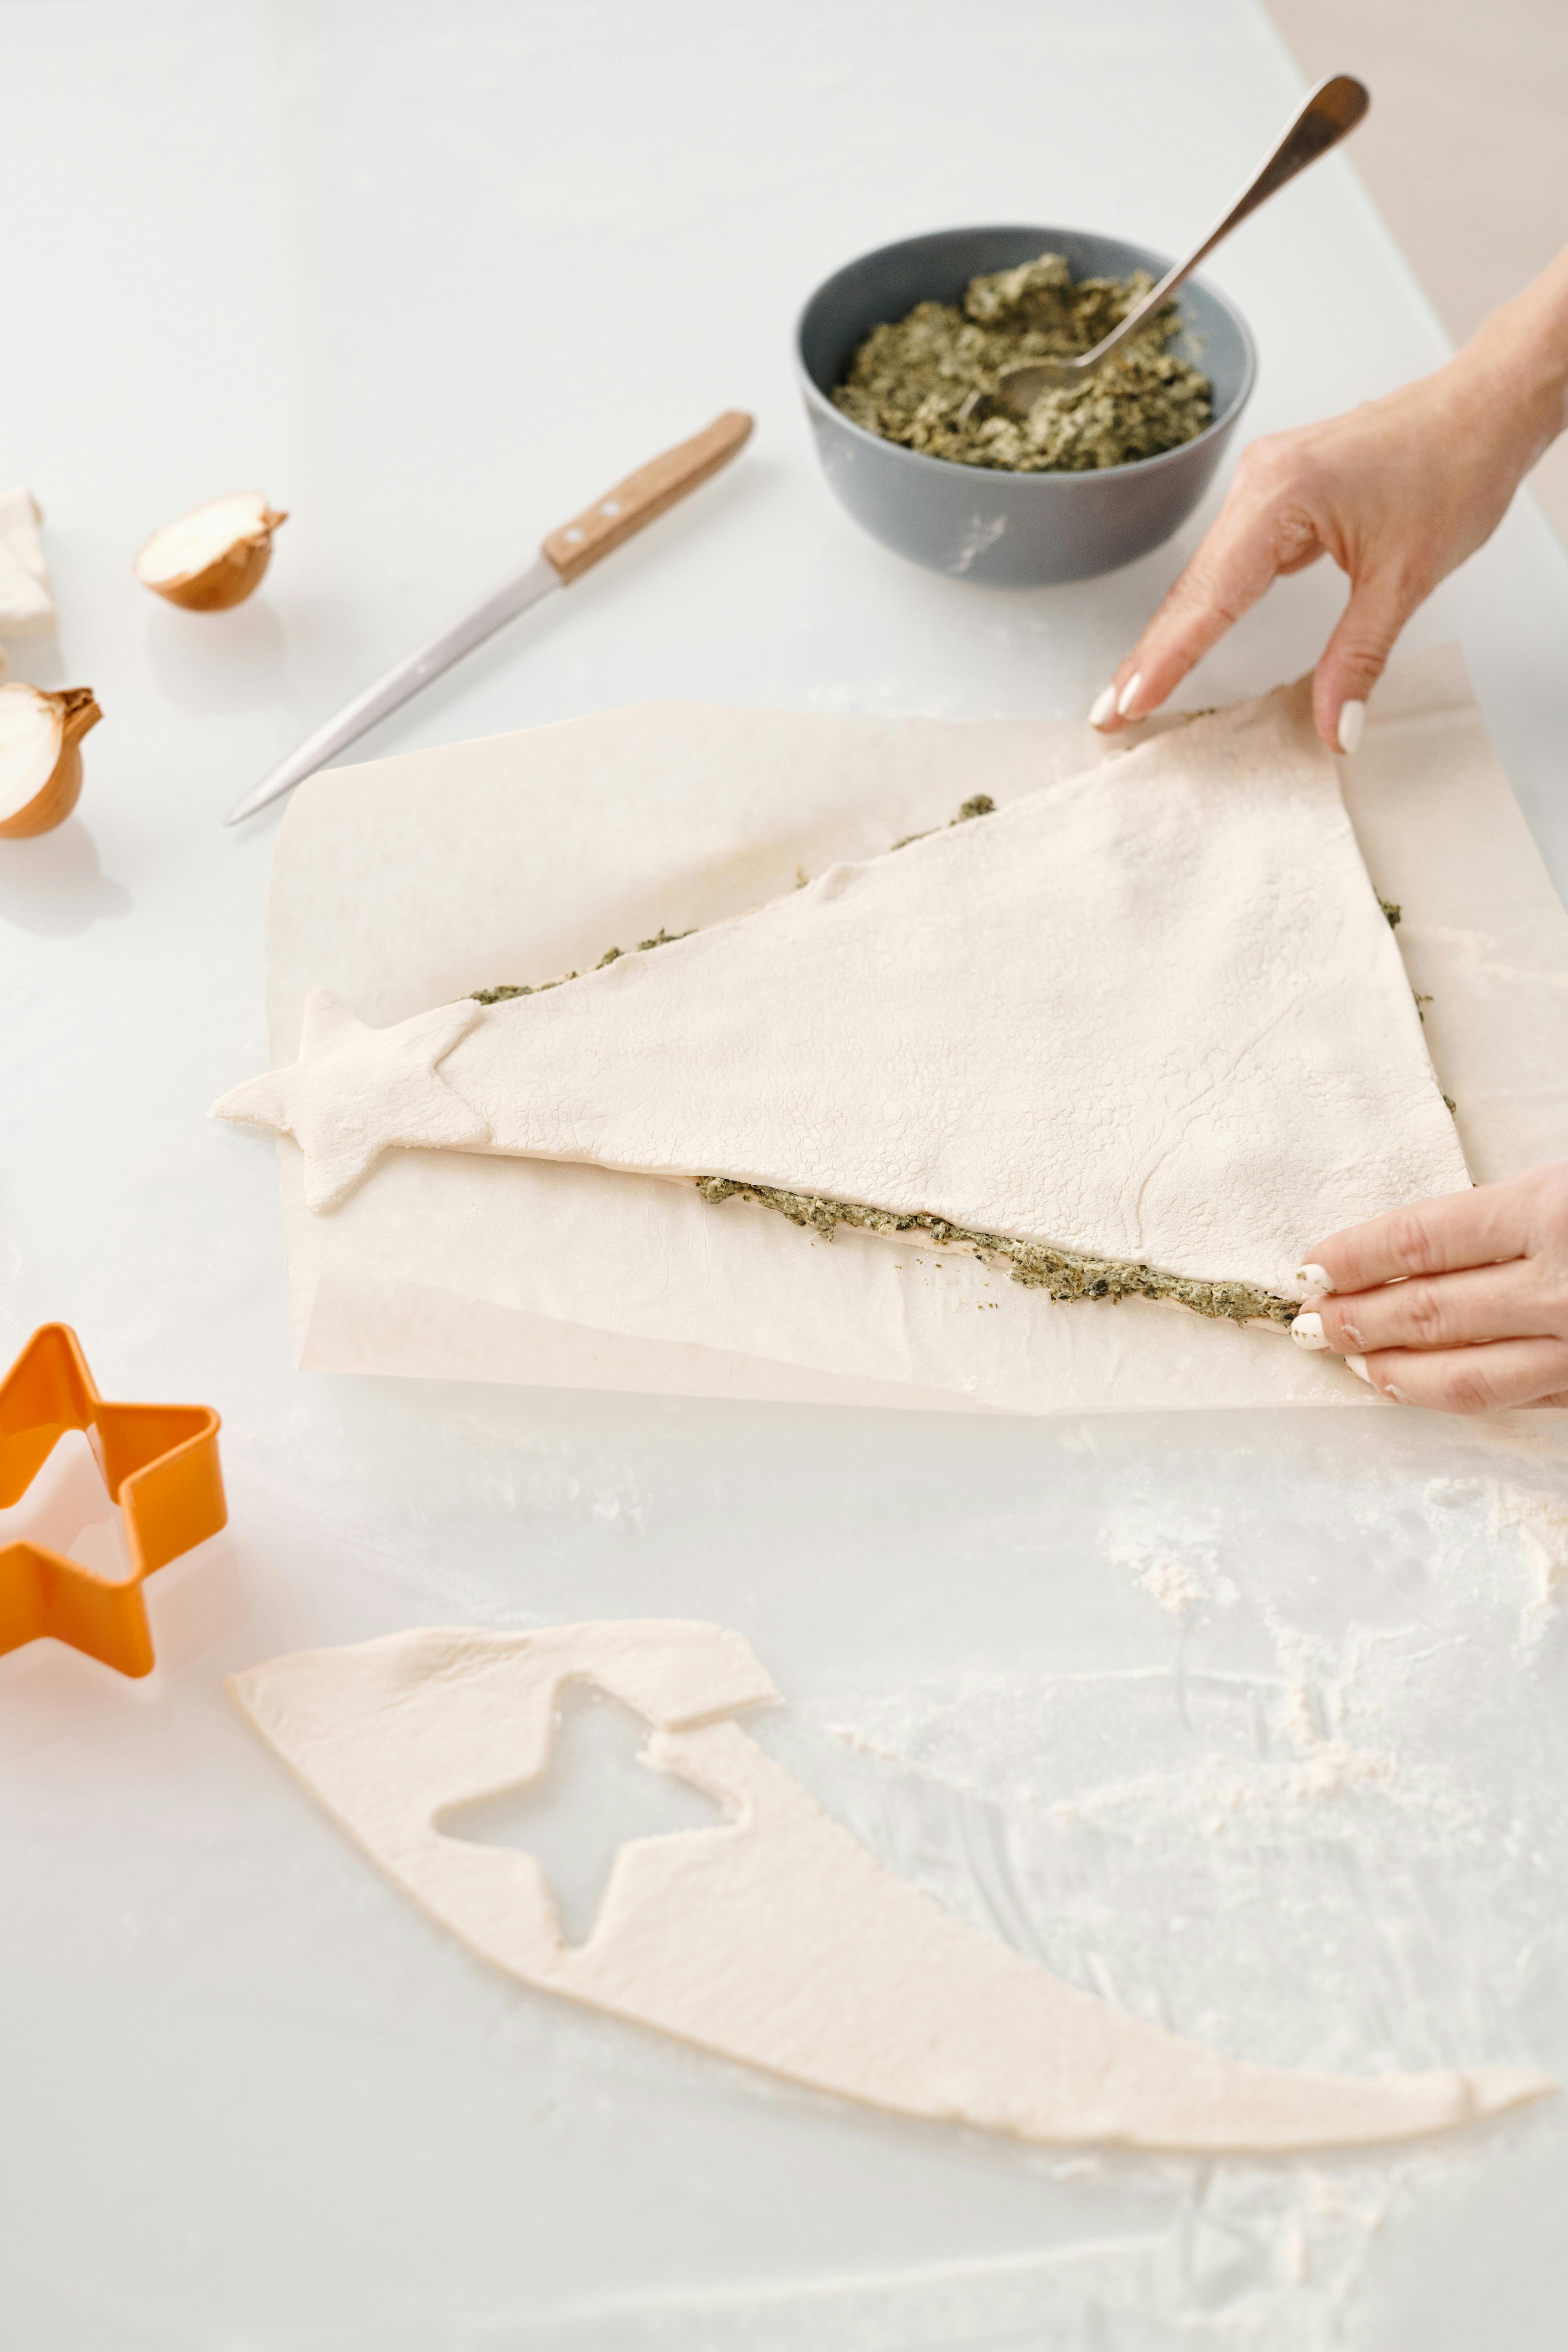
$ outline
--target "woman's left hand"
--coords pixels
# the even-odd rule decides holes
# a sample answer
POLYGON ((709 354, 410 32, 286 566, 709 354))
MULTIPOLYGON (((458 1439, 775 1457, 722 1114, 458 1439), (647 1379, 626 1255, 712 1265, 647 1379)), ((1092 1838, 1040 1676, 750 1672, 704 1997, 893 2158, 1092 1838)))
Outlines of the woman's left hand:
POLYGON ((1431 1199, 1331 1235, 1307 1252, 1308 1304, 1291 1328, 1293 1339, 1308 1349, 1331 1349, 1353 1360, 1373 1386, 1395 1401, 1447 1412, 1477 1413, 1520 1406, 1568 1407, 1568 1163, 1560 1163, 1499 1183, 1431 1199))

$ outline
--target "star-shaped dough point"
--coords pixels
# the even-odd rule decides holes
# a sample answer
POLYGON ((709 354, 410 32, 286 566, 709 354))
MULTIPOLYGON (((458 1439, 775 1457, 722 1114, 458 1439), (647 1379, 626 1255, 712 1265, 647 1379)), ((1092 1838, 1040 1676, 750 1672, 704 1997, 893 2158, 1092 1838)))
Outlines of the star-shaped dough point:
POLYGON ((489 1139, 489 1124, 437 1074, 437 1066, 473 1025, 484 1008, 470 1000, 437 1008, 386 1029, 363 1024, 324 990, 315 990, 306 1003, 300 1057, 296 1063, 245 1083, 222 1097, 209 1115, 290 1133, 303 1153, 306 1203, 316 1213, 337 1205, 388 1148, 476 1148, 489 1139))

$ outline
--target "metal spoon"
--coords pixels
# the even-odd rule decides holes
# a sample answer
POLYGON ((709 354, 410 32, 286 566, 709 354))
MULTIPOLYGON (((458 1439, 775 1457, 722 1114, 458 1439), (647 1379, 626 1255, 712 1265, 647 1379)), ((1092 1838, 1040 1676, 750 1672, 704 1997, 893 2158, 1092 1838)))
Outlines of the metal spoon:
POLYGON ((1339 75, 1325 80, 1311 92, 1281 139, 1219 222, 1186 258, 1173 268, 1102 341, 1085 354, 1068 361, 1037 360, 1002 371, 994 393, 972 392, 958 411, 959 423, 1000 408, 1018 417, 1026 418, 1041 392, 1083 383, 1175 291, 1223 239, 1282 186, 1340 142, 1365 116, 1371 102, 1368 89, 1352 76, 1339 75))

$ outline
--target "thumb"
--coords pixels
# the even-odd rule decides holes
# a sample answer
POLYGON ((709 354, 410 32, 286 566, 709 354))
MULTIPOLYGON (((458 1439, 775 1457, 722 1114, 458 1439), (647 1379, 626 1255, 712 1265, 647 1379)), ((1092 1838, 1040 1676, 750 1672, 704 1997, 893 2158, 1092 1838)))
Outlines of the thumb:
POLYGON ((1391 572, 1354 581, 1348 604, 1316 668, 1313 698, 1314 717, 1319 734, 1331 751, 1352 753, 1360 741, 1367 696, 1381 676, 1403 626, 1420 600, 1391 572))

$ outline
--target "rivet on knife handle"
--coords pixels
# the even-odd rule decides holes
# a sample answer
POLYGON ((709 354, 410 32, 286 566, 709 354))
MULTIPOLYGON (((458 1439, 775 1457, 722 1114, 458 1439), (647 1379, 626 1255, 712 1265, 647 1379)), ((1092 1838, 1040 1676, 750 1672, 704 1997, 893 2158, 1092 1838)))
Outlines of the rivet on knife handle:
POLYGON ((740 450, 752 429, 752 417, 744 412, 725 412, 700 434, 667 451, 624 479, 571 521, 550 532, 542 542, 544 553, 567 585, 720 469, 740 450))

